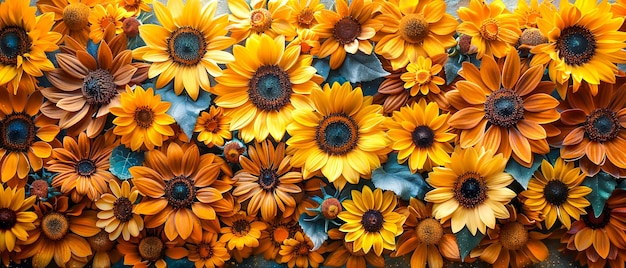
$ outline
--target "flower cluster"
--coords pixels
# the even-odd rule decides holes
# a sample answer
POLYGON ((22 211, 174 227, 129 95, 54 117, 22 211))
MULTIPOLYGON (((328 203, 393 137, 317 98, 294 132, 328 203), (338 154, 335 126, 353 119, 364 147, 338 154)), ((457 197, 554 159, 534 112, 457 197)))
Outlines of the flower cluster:
POLYGON ((0 261, 6 267, 219 267, 226 266, 347 267, 441 267, 452 262, 475 262, 501 267, 523 267, 544 262, 557 255, 590 267, 626 267, 626 180, 626 82, 626 1, 562 1, 557 8, 551 1, 521 0, 513 7, 497 0, 488 3, 476 0, 448 15, 445 0, 336 0, 331 7, 317 0, 161 0, 39 0, 35 1, 7 0, 0 2, 0 261))

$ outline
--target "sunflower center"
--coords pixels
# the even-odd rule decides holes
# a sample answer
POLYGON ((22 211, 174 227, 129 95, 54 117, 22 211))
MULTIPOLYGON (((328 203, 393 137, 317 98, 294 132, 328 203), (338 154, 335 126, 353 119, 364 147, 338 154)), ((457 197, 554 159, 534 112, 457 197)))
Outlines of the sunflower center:
POLYGON ((210 244, 202 243, 197 247, 197 252, 202 259, 210 259, 213 255, 213 249, 210 244))
POLYGON ((424 85, 430 82, 432 77, 431 76, 431 72, 430 74, 429 70, 421 69, 416 72, 415 73, 415 81, 420 85, 424 85))
POLYGON ((384 217, 383 219, 383 214, 378 210, 374 210, 370 209, 363 214, 361 222, 364 229, 368 232, 377 232, 383 227, 384 217))
POLYGON ((326 198, 328 199, 324 199, 321 205, 321 210, 323 215, 326 219, 331 220, 335 219, 342 210, 342 207, 340 201, 336 198, 326 198))
POLYGON ((193 66, 197 65, 203 58, 207 50, 207 45, 205 41, 204 34, 199 30, 186 26, 180 27, 171 33, 170 37, 167 41, 169 55, 172 60, 180 65, 193 66))
POLYGON ((59 240, 65 237, 69 229, 69 222, 67 218, 63 215, 59 213, 55 212, 47 213, 43 218, 41 222, 41 229, 43 233, 48 239, 53 240, 59 240))
POLYGON ((295 250, 295 254, 299 256, 308 256, 310 253, 310 249, 307 245, 306 243, 302 242, 297 246, 297 249, 295 250))
POLYGON ((415 128, 412 133, 412 139, 415 145, 420 148, 427 148, 431 147, 434 141, 434 136, 435 134, 431 128, 427 126, 423 125, 415 128))
POLYGON ((360 35, 361 31, 361 25, 356 19, 351 16, 347 16, 342 18, 334 25, 333 32, 334 37, 340 45, 345 45, 353 42, 360 35))
POLYGON ((278 226, 273 232, 273 236, 274 242, 276 242, 282 244, 283 241, 289 238, 290 233, 288 229, 287 228, 283 226, 278 226))
POLYGON ((90 176, 94 174, 96 172, 97 168, 94 162, 90 159, 80 159, 75 165, 75 169, 78 174, 82 176, 90 176))
POLYGON ((6 208, 1 208, 0 211, 0 230, 8 230, 12 228, 17 222, 17 216, 16 212, 10 209, 6 208))
POLYGON ((401 19, 399 29, 401 37, 408 43, 420 43, 428 36, 429 30, 429 23, 425 20, 423 16, 419 14, 411 14, 405 16, 401 19))
POLYGON ((126 222, 132 219, 133 214, 132 213, 132 208, 133 210, 132 204, 128 198, 124 197, 119 197, 114 203, 114 207, 113 209, 114 215, 118 220, 122 222, 126 222))
POLYGON ((343 113, 333 113, 326 116, 321 120, 316 128, 316 141, 319 148, 326 153, 336 155, 344 155, 350 152, 357 146, 359 138, 359 127, 356 121, 351 117, 343 113))
POLYGON ((616 138, 620 132, 621 128, 620 122, 615 112, 608 108, 598 108, 593 111, 586 117, 585 128, 585 132, 589 139, 596 142, 604 142, 612 140, 616 138))
POLYGON ((432 218, 426 218, 418 223, 416 229, 416 233, 419 240, 427 245, 431 245, 436 244, 440 241, 443 236, 444 232, 443 228, 440 222, 432 218))
POLYGON ((232 227, 233 234, 235 234, 237 236, 243 236, 247 235, 251 228, 250 223, 244 219, 240 219, 235 221, 234 220, 232 227))
POLYGON ((290 97, 292 93, 292 85, 288 74, 277 65, 263 65, 256 70, 249 82, 249 86, 248 93, 250 101, 257 107, 266 111, 278 111, 290 102, 290 97))
POLYGON ((96 70, 88 72, 90 73, 83 79, 83 84, 81 88, 83 96, 85 97, 87 103, 91 105, 101 105, 108 104, 113 97, 117 95, 117 87, 114 82, 114 77, 109 71, 101 69, 96 70))
POLYGON ((503 225, 500 230, 499 237, 500 242, 505 249, 512 250, 520 250, 525 246, 529 239, 529 235, 528 231, 523 224, 516 222, 511 222, 503 225))
POLYGON ((259 178, 259 186, 266 191, 272 191, 278 186, 279 182, 279 177, 275 170, 262 168, 260 171, 259 178))
POLYGON ((19 27, 12 26, 8 26, 0 30, 0 62, 4 65, 10 65, 14 66, 17 65, 17 57, 29 52, 32 43, 27 33, 23 28, 19 27))
POLYGON ((138 107, 135 112, 134 117, 136 124, 140 127, 144 128, 148 128, 153 125, 152 124, 154 120, 155 115, 151 108, 147 106, 142 106, 144 107, 138 107))
POLYGON ((596 218, 594 212, 590 206, 585 209, 587 213, 586 215, 582 215, 581 217, 587 226, 593 229, 599 229, 603 228, 607 225, 609 224, 611 209, 605 206, 601 214, 597 217, 596 218))
POLYGON ((153 236, 148 237, 144 238, 139 242, 138 250, 142 258, 149 261, 154 262, 161 258, 164 248, 164 244, 162 240, 157 237, 153 236))
POLYGON ((468 171, 458 177, 456 182, 454 184, 454 196, 457 201, 464 207, 469 208, 473 208, 482 203, 487 197, 487 187, 484 181, 484 178, 477 173, 473 171, 468 171))
POLYGON ((314 12, 312 9, 308 8, 304 8, 297 16, 297 22, 299 27, 302 28, 307 28, 305 29, 311 28, 314 22, 314 12))
POLYGON ((560 57, 569 65, 581 65, 590 61, 595 54, 597 46, 595 35, 590 30, 583 26, 577 25, 573 25, 562 30, 560 36, 556 42, 556 50, 560 52, 560 57))
POLYGON ((48 198, 49 187, 48 183, 44 180, 36 180, 31 183, 30 188, 30 193, 31 197, 33 195, 37 196, 38 199, 43 199, 48 198))
POLYGON ((215 133, 219 131, 218 124, 217 120, 215 119, 210 119, 209 121, 208 119, 205 125, 205 130, 207 130, 209 132, 215 133))
POLYGON ((568 186, 561 181, 557 180, 551 180, 545 185, 544 190, 544 196, 546 201, 556 206, 560 206, 566 202, 569 194, 569 190, 568 186))
POLYGON ((228 141, 224 146, 223 150, 224 158, 230 163, 239 163, 239 157, 245 153, 246 151, 245 147, 242 143, 235 140, 231 141, 228 141))
POLYGON ((90 10, 88 6, 80 2, 71 3, 64 8, 63 13, 63 21, 68 28, 75 31, 80 30, 88 26, 88 21, 90 10))
POLYGON ((91 248, 94 252, 106 252, 110 251, 114 248, 115 244, 114 241, 109 240, 109 234, 105 231, 103 230, 94 236, 86 238, 91 248))
POLYGON ((525 45, 536 46, 540 44, 547 43, 548 39, 543 35, 539 29, 535 28, 526 28, 522 33, 520 37, 520 43, 525 45))
POLYGON ((494 41, 497 40, 499 32, 499 22, 496 20, 492 18, 488 18, 482 22, 481 26, 479 30, 480 33, 483 38, 490 41, 494 41))
POLYGON ((507 128, 515 125, 519 120, 523 119, 524 113, 523 101, 521 97, 512 90, 504 89, 499 89, 488 96, 484 105, 485 117, 490 123, 498 126, 507 128))
POLYGON ((193 202, 196 195, 196 191, 193 180, 189 178, 182 176, 178 176, 166 182, 165 191, 165 196, 171 206, 172 205, 175 209, 189 207, 193 202))
POLYGON ((23 113, 15 113, 8 115, 0 125, 0 138, 1 146, 10 151, 19 151, 24 152, 29 149, 35 138, 35 128, 33 120, 31 117, 23 113))
POLYGON ((262 8, 260 9, 256 9, 252 11, 250 15, 250 19, 251 29, 258 33, 262 33, 269 29, 271 27, 272 19, 271 13, 266 9, 262 8))

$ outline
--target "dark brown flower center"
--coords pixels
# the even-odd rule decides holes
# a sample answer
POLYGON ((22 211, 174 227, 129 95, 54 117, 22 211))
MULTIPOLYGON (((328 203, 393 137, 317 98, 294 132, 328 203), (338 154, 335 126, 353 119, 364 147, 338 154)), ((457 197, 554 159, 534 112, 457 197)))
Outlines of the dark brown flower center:
POLYGON ((153 111, 150 107, 144 106, 142 107, 138 107, 135 112, 134 117, 135 121, 138 126, 143 128, 147 128, 151 127, 155 117, 155 115, 153 111))
POLYGON ((88 21, 90 10, 88 6, 83 3, 79 2, 74 2, 76 3, 71 3, 64 8, 63 13, 63 21, 68 29, 75 31, 80 30, 88 26, 88 21))
POLYGON ((611 209, 605 206, 601 214, 597 217, 595 217, 594 211, 590 206, 585 209, 587 213, 586 215, 582 215, 581 217, 586 225, 591 228, 594 229, 599 229, 604 228, 607 224, 608 226, 611 216, 611 209))
POLYGON ((105 231, 103 230, 94 236, 86 238, 91 248, 94 252, 107 252, 111 251, 114 247, 115 246, 115 242, 109 239, 109 234, 105 231))
POLYGON ((458 201, 460 205, 466 208, 473 208, 482 203, 487 197, 487 187, 483 177, 479 174, 473 171, 468 171, 458 177, 456 182, 454 184, 454 198, 458 201))
POLYGON ((69 229, 69 222, 67 218, 63 215, 56 212, 52 212, 45 215, 41 221, 41 228, 42 232, 48 239, 53 240, 59 240, 65 237, 69 229))
POLYGON ((359 127, 356 121, 351 117, 343 113, 333 113, 326 116, 321 120, 316 128, 316 142, 319 148, 328 154, 337 155, 344 155, 350 152, 357 146, 359 139, 359 127))
POLYGON ((218 121, 214 118, 211 119, 206 121, 205 126, 205 130, 209 132, 216 133, 220 130, 218 126, 219 126, 218 121))
POLYGON ((301 242, 296 248, 294 251, 296 255, 301 256, 308 256, 310 253, 311 248, 305 242, 301 242))
POLYGON ((401 19, 399 28, 400 34, 405 41, 413 44, 417 43, 421 43, 428 35, 429 31, 429 23, 425 20, 423 16, 418 14, 410 14, 405 16, 401 19))
POLYGON ((260 9, 256 9, 252 11, 250 15, 250 19, 251 29, 255 31, 257 33, 262 33, 269 29, 271 26, 272 22, 272 18, 271 13, 266 9, 262 8, 260 9))
POLYGON ((0 230, 10 230, 17 222, 17 213, 14 211, 8 208, 0 208, 0 230))
POLYGON ((370 209, 363 214, 361 222, 364 229, 368 232, 378 232, 383 226, 384 219, 382 213, 378 210, 376 210, 370 209))
POLYGON ((343 45, 351 43, 360 35, 361 31, 361 25, 356 19, 351 16, 348 16, 341 19, 334 25, 333 34, 334 37, 340 45, 343 45))
POLYGON ((427 218, 419 222, 415 230, 417 236, 420 241, 428 245, 438 244, 443 236, 444 232, 443 228, 440 222, 432 218, 427 218))
POLYGON ((560 206, 566 202, 569 194, 569 190, 568 186, 561 181, 557 180, 551 180, 545 185, 544 190, 544 196, 546 201, 556 206, 560 206))
POLYGON ((256 70, 249 82, 249 86, 248 93, 250 101, 257 107, 266 111, 278 111, 290 102, 290 97, 292 93, 292 85, 288 74, 277 65, 263 65, 256 70))
POLYGON ((247 235, 251 228, 250 223, 244 219, 240 219, 235 221, 234 220, 232 227, 233 234, 234 234, 237 236, 243 236, 247 235))
POLYGON ((118 220, 122 222, 126 222, 132 219, 133 213, 132 214, 133 205, 128 198, 124 197, 119 197, 114 203, 114 207, 113 209, 114 215, 118 220))
POLYGON ((246 151, 245 147, 241 142, 234 140, 232 141, 228 141, 224 146, 223 150, 224 154, 224 158, 230 163, 239 163, 239 157, 245 153, 246 151))
POLYGON ((4 65, 15 66, 17 65, 17 57, 29 52, 31 47, 32 43, 27 33, 23 28, 14 26, 7 26, 7 27, 0 29, 0 63, 4 65))
POLYGON ((38 199, 43 199, 48 198, 49 189, 49 185, 47 181, 37 179, 39 180, 34 180, 30 185, 30 195, 33 196, 37 196, 38 199))
POLYGON ((4 120, 0 124, 0 147, 1 147, 9 151, 20 152, 25 152, 28 150, 35 140, 35 124, 32 117, 24 113, 12 113, 14 114, 7 115, 4 120))
POLYGON ((415 145, 420 148, 427 148, 431 147, 434 141, 434 138, 435 134, 431 128, 427 126, 423 125, 415 128, 412 133, 412 139, 415 145))
POLYGON ((529 240, 529 234, 527 229, 521 223, 515 222, 510 222, 502 225, 499 235, 499 239, 501 244, 505 249, 512 250, 519 250, 523 248, 529 240))
POLYGON ((210 244, 202 243, 197 247, 197 252, 202 259, 210 259, 213 255, 213 249, 210 244))
POLYGON ((164 245, 163 241, 159 238, 154 236, 150 236, 142 239, 139 243, 138 249, 140 256, 144 259, 149 261, 154 262, 158 260, 162 257, 164 249, 164 245))
POLYGON ((297 19, 298 27, 300 28, 304 28, 308 29, 312 27, 314 22, 315 22, 314 17, 314 11, 311 9, 307 7, 300 11, 301 12, 297 15, 297 19))
POLYGON ((485 117, 491 124, 506 128, 514 126, 519 120, 523 119, 524 115, 523 99, 518 94, 511 90, 505 89, 499 89, 488 96, 484 104, 485 117))
POLYGON ((483 21, 479 30, 479 32, 483 38, 490 41, 494 41, 497 40, 499 32, 499 21, 496 20, 492 18, 488 18, 483 21))
POLYGON ((207 50, 207 45, 203 32, 188 26, 180 27, 173 31, 167 41, 168 49, 168 53, 173 61, 178 64, 188 66, 195 66, 202 60, 207 50))
POLYGON ((279 177, 275 170, 271 169, 261 168, 258 180, 258 182, 262 189, 269 192, 273 192, 276 187, 278 186, 279 182, 279 177))
POLYGON ((612 140, 616 138, 620 132, 621 128, 620 122, 615 112, 608 108, 598 108, 590 113, 586 118, 585 126, 585 133, 590 140, 597 142, 604 142, 612 140))
POLYGON ((597 45, 596 38, 592 32, 584 26, 578 25, 573 25, 563 29, 560 36, 556 42, 556 49, 565 63, 569 65, 576 65, 576 66, 584 64, 588 62, 592 59, 596 52, 597 45))
POLYGON ((77 162, 76 161, 75 167, 76 173, 82 176, 90 176, 94 174, 96 172, 97 168, 93 160, 89 159, 82 159, 77 162))
POLYGON ((327 220, 331 220, 335 219, 342 210, 342 207, 340 201, 336 198, 327 198, 322 201, 321 208, 322 214, 327 220))
POLYGON ((175 208, 186 208, 190 206, 194 201, 196 195, 196 191, 193 180, 189 178, 182 176, 178 176, 166 182, 165 191, 165 196, 171 206, 175 208))
POLYGON ((109 71, 101 69, 96 69, 98 70, 90 71, 88 74, 83 80, 83 84, 81 88, 83 96, 85 97, 86 102, 90 105, 104 105, 109 103, 117 94, 117 87, 114 82, 114 77, 109 71))

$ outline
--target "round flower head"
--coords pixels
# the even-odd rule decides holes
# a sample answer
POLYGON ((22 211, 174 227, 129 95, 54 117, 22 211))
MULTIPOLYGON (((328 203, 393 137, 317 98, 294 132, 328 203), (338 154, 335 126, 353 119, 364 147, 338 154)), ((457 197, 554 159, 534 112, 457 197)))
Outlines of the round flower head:
POLYGON ((287 5, 287 0, 254 0, 250 1, 240 0, 228 0, 228 7, 230 11, 229 17, 230 23, 228 29, 231 33, 231 36, 238 42, 257 34, 266 34, 273 38, 282 35, 290 42, 296 34, 296 29, 290 22, 291 10, 287 5))
POLYGON ((137 237, 144 226, 143 220, 140 215, 135 213, 136 202, 139 196, 139 192, 135 187, 131 188, 129 181, 123 181, 121 186, 114 180, 110 180, 109 185, 110 193, 103 194, 94 204, 101 210, 97 215, 99 218, 96 225, 106 231, 110 240, 115 240, 121 235, 124 240, 128 241, 131 237, 137 237))
POLYGON ((16 188, 4 187, 0 183, 0 235, 3 239, 0 242, 0 252, 11 252, 20 250, 20 244, 24 242, 28 239, 28 231, 34 230, 36 227, 34 223, 37 218, 36 212, 28 211, 37 200, 36 196, 25 197, 24 188, 16 188))

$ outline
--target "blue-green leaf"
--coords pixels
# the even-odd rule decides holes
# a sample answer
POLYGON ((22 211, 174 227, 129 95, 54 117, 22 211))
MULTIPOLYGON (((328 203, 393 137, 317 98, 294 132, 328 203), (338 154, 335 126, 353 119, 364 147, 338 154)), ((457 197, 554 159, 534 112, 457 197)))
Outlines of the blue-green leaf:
POLYGON ((376 169, 372 172, 372 181, 376 187, 385 190, 392 190, 402 199, 407 201, 412 197, 416 197, 419 199, 423 200, 426 193, 430 190, 430 186, 428 185, 420 174, 413 174, 407 165, 398 164, 397 159, 397 152, 389 155, 387 162, 384 166, 376 169))
POLYGON ((191 139, 196 122, 196 120, 201 111, 209 107, 211 102, 211 97, 209 93, 203 90, 199 89, 199 94, 197 100, 195 101, 184 92, 180 95, 176 95, 174 91, 171 87, 172 83, 169 84, 169 85, 161 89, 156 90, 156 93, 161 95, 162 100, 171 103, 171 108, 166 112, 173 117, 186 135, 187 135, 188 139, 191 139))
POLYGON ((520 164, 511 157, 505 168, 505 172, 511 174, 516 181, 520 183, 525 189, 527 189, 529 181, 532 177, 534 173, 540 166, 543 159, 540 155, 534 155, 534 159, 532 164, 530 168, 526 168, 526 167, 520 164))
MULTIPOLYGON (((263 254, 253 255, 245 259, 240 263, 235 262, 234 259, 227 263, 226 267, 227 266, 235 267, 240 268, 279 268, 288 267, 287 264, 280 264, 273 260, 265 260, 263 254)), ((193 265, 189 266, 193 268, 193 265)))
POLYGON ((324 78, 325 81, 328 77, 330 72, 329 58, 327 57, 325 58, 317 58, 313 59, 313 61, 312 66, 316 68, 318 74, 324 78))
POLYGON ((111 173, 117 177, 122 180, 126 180, 132 177, 129 171, 129 168, 135 166, 142 166, 144 159, 144 152, 134 152, 127 148, 123 145, 119 145, 112 151, 110 159, 110 167, 109 169, 111 173))
POLYGON ((338 70, 342 77, 353 83, 371 81, 375 79, 389 75, 389 73, 383 69, 381 62, 374 53, 368 55, 359 51, 355 54, 348 53, 342 65, 338 70))
POLYGON ((591 188, 592 192, 585 198, 590 202, 592 207, 594 211, 595 217, 599 217, 603 210, 606 202, 617 185, 615 178, 605 172, 601 171, 594 176, 585 178, 582 184, 591 188))
POLYGON ((620 184, 616 186, 616 189, 619 189, 626 190, 626 180, 622 180, 620 184))
POLYGON ((318 248, 328 239, 328 235, 325 229, 325 221, 324 217, 319 214, 314 216, 311 216, 306 213, 302 213, 300 216, 298 221, 303 230, 306 235, 310 238, 314 245, 314 249, 318 248))
POLYGON ((476 232, 476 235, 472 235, 472 233, 465 227, 455 234, 459 248, 461 259, 462 261, 467 256, 468 256, 472 249, 476 247, 484 237, 484 233, 476 232))
POLYGON ((362 89, 363 95, 368 96, 372 96, 378 93, 378 88, 379 90, 380 84, 386 79, 383 77, 370 81, 361 83, 361 87, 362 89))

